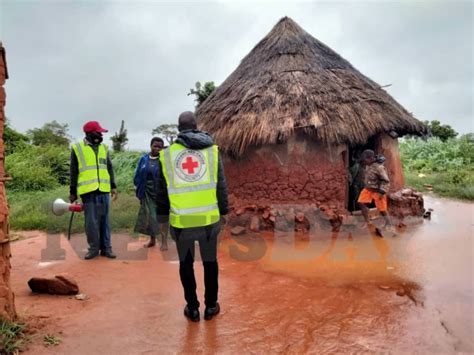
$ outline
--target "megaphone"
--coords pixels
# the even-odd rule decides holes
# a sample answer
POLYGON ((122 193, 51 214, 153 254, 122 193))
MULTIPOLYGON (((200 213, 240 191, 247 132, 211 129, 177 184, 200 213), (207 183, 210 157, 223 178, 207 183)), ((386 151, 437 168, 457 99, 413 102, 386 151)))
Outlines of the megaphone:
POLYGON ((69 203, 60 198, 58 198, 53 202, 52 207, 52 211, 54 215, 59 216, 60 216, 69 211, 72 212, 82 212, 84 206, 80 203, 69 203))

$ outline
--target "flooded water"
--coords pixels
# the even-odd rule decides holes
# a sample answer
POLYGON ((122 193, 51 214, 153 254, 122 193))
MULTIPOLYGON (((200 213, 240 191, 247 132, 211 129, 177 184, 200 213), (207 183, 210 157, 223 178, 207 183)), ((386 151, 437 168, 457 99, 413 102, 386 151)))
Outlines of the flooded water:
POLYGON ((473 352, 473 204, 447 200, 426 198, 426 206, 434 209, 432 219, 397 231, 397 237, 380 238, 368 233, 343 231, 336 233, 317 231, 306 236, 281 234, 271 238, 255 236, 252 240, 225 240, 222 246, 233 261, 223 271, 233 282, 233 291, 241 295, 233 306, 252 316, 251 325, 242 321, 228 329, 228 335, 255 340, 241 342, 245 351, 280 352, 411 352, 415 351, 449 353, 459 351, 473 352), (241 260, 256 259, 247 263, 241 260))
MULTIPOLYGON (((34 317, 47 317, 39 329, 54 333, 61 331, 63 342, 59 347, 44 349, 40 343, 32 347, 31 353, 105 354, 200 353, 387 353, 452 353, 473 351, 473 252, 474 204, 426 197, 425 205, 434 209, 431 219, 399 229, 397 237, 380 238, 362 230, 355 232, 343 229, 337 234, 322 230, 296 235, 282 233, 277 235, 259 234, 236 237, 224 236, 219 247, 221 314, 210 322, 190 323, 182 315, 183 300, 174 245, 166 252, 139 249, 137 240, 125 235, 114 235, 119 260, 113 261, 102 258, 91 261, 82 261, 73 251, 85 252, 85 241, 82 235, 72 236, 78 242, 70 244, 62 237, 61 244, 65 254, 65 260, 48 264, 41 260, 41 250, 47 243, 44 238, 28 239, 13 244, 13 282, 19 312, 34 317), (26 288, 27 277, 39 270, 43 275, 67 271, 76 278, 81 289, 91 298, 84 302, 51 296, 32 296, 26 288)), ((195 266, 198 283, 198 295, 203 295, 201 264, 195 266)))

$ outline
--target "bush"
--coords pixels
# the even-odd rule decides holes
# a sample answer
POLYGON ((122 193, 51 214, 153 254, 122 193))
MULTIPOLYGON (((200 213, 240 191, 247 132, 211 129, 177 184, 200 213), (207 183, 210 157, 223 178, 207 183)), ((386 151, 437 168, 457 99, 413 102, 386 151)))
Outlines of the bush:
POLYGON ((458 139, 450 139, 444 142, 437 138, 430 138, 426 140, 418 138, 410 138, 402 140, 400 144, 400 148, 402 161, 405 170, 415 172, 443 172, 468 167, 472 168, 474 163, 474 144, 466 135, 458 139))
POLYGON ((20 149, 22 149, 28 145, 29 139, 27 136, 19 132, 14 129, 9 125, 8 121, 6 121, 4 127, 3 138, 5 145, 5 152, 7 155, 11 154, 20 149))
POLYGON ((438 138, 430 138, 426 140, 415 138, 404 139, 400 141, 400 151, 407 184, 421 191, 427 191, 425 184, 433 185, 433 191, 440 195, 445 196, 473 200, 474 198, 474 140, 472 135, 464 135, 457 139, 449 139, 443 142, 438 138))
POLYGON ((35 155, 30 156, 26 159, 26 154, 23 153, 28 150, 23 150, 6 157, 5 164, 6 171, 12 176, 13 181, 7 183, 7 188, 13 191, 29 191, 48 190, 57 187, 59 184, 57 180, 53 175, 51 167, 43 165, 40 159, 36 159, 35 155))
POLYGON ((5 163, 6 171, 12 176, 13 181, 8 183, 7 187, 13 191, 42 191, 52 189, 69 182, 69 152, 63 148, 56 146, 46 146, 38 147, 29 145, 17 150, 15 153, 6 156, 5 163))
POLYGON ((69 183, 70 156, 70 151, 63 147, 57 146, 43 146, 36 149, 40 160, 43 166, 49 166, 53 175, 59 184, 64 185, 69 183))
MULTIPOLYGON (((39 147, 28 145, 12 154, 7 156, 5 162, 7 172, 12 176, 13 181, 8 183, 8 189, 15 191, 43 191, 52 189, 69 184, 70 154, 70 150, 64 147, 48 145, 39 147)), ((139 159, 143 153, 139 152, 120 152, 118 153, 110 152, 114 170, 116 183, 120 191, 134 192, 133 179, 134 173, 139 159)))
MULTIPOLYGON (((10 220, 11 228, 15 230, 31 230, 36 229, 51 232, 67 232, 70 215, 54 216, 51 211, 52 203, 56 198, 68 199, 69 193, 69 172, 70 150, 64 147, 47 145, 39 147, 29 145, 6 157, 6 170, 13 177, 13 181, 8 182, 7 189, 10 206, 10 220)), ((111 203, 110 221, 112 230, 131 230, 134 226, 139 204, 134 195, 133 176, 140 157, 144 154, 140 152, 110 152, 115 174, 115 178, 119 193, 119 200, 111 203)), ((72 233, 83 232, 83 214, 79 213, 75 216, 72 233)))
POLYGON ((111 158, 114 169, 115 177, 116 184, 119 191, 132 193, 134 190, 133 179, 136 167, 140 158, 143 154, 142 152, 111 152, 111 158))
POLYGON ((25 334, 26 325, 24 324, 12 322, 2 319, 0 322, 0 354, 17 354, 25 349, 25 348, 31 339, 25 334))

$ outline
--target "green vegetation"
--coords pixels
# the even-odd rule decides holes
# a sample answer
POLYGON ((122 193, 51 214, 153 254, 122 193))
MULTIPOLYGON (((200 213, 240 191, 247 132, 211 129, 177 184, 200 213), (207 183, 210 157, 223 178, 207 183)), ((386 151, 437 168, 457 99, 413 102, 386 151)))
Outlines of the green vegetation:
POLYGON ((152 134, 155 135, 159 135, 164 137, 168 143, 169 144, 173 143, 174 139, 177 137, 178 133, 178 125, 174 124, 163 124, 159 126, 152 130, 152 134))
MULTIPOLYGON (((58 217, 51 214, 52 202, 57 198, 68 199, 69 159, 70 152, 66 149, 52 146, 40 147, 29 147, 6 157, 6 163, 7 171, 13 176, 13 181, 7 183, 7 190, 10 207, 10 225, 13 230, 30 230, 35 229, 44 230, 52 233, 61 231, 66 233, 69 222, 69 214, 58 217), (33 150, 35 159, 30 159, 33 150)), ((112 230, 132 230, 138 212, 139 204, 134 193, 133 178, 135 169, 142 152, 119 152, 121 153, 111 153, 119 195, 118 200, 111 203, 110 219, 112 230)), ((72 232, 83 232, 83 214, 77 213, 74 220, 72 232)))
POLYGON ((126 145, 128 141, 127 133, 127 129, 124 128, 124 120, 121 121, 121 126, 119 132, 116 132, 111 138, 112 143, 113 141, 113 151, 118 152, 124 151, 126 145))
MULTIPOLYGON (((70 151, 64 147, 52 145, 36 146, 29 144, 20 145, 12 154, 6 156, 6 170, 13 177, 13 181, 7 183, 7 189, 10 206, 10 222, 12 230, 28 230, 37 229, 52 232, 67 231, 69 220, 69 214, 58 217, 51 214, 51 204, 57 198, 68 199, 69 165, 70 151)), ((474 200, 474 135, 465 135, 459 138, 451 138, 444 141, 435 137, 425 140, 418 138, 407 138, 400 141, 401 156, 405 172, 406 184, 420 191, 428 191, 426 185, 432 185, 432 189, 437 195, 474 200)), ((139 204, 134 193, 133 178, 135 169, 142 152, 111 152, 119 195, 118 200, 111 203, 110 221, 112 230, 116 231, 121 230, 131 231, 134 226, 139 207, 139 204)), ((83 232, 83 214, 78 213, 75 218, 72 232, 83 232)))
POLYGON ((46 347, 51 346, 56 346, 60 344, 62 340, 58 337, 54 335, 48 334, 43 337, 43 343, 46 347))
MULTIPOLYGON (((63 232, 67 232, 70 215, 56 216, 51 213, 52 203, 57 197, 66 200, 69 193, 67 186, 61 187, 47 191, 13 192, 8 192, 8 197, 10 205, 10 225, 13 230, 33 230, 35 229, 47 231, 52 233, 63 232)), ((139 203, 135 196, 130 192, 120 192, 117 201, 111 202, 110 209, 110 217, 111 229, 115 231, 123 230, 130 231, 133 229, 138 211, 139 203)), ((74 233, 83 232, 84 221, 82 213, 76 213, 74 219, 72 231, 74 233)))
POLYGON ((196 88, 191 88, 189 94, 188 92, 188 96, 193 95, 195 96, 196 106, 197 107, 199 107, 211 94, 216 88, 215 83, 212 81, 208 82, 205 82, 203 86, 200 82, 196 82, 195 87, 196 88))
POLYGON ((444 142, 451 138, 455 138, 458 134, 450 125, 444 125, 440 123, 442 122, 435 120, 431 121, 424 121, 428 129, 428 133, 430 137, 436 137, 440 139, 444 142))
POLYGON ((17 131, 10 126, 8 120, 7 120, 4 127, 3 139, 6 144, 5 149, 5 154, 11 154, 18 149, 20 149, 27 145, 30 139, 25 135, 17 131))
POLYGON ((118 187, 119 192, 125 192, 134 195, 134 190, 133 179, 136 167, 140 158, 144 153, 142 152, 121 152, 117 153, 111 153, 111 159, 113 164, 115 176, 116 183, 118 187))
POLYGON ((436 193, 443 196, 474 200, 474 136, 469 134, 456 138, 451 138, 444 141, 435 137, 425 140, 418 138, 413 138, 405 139, 400 142, 400 151, 406 179, 406 185, 411 186, 420 191, 427 191, 431 189, 436 193))
POLYGON ((30 341, 30 339, 25 333, 25 324, 16 323, 1 319, 0 322, 0 354, 4 354, 8 355, 13 354, 17 354, 23 350, 30 341))
POLYGON ((68 183, 69 177, 69 162, 70 152, 63 147, 47 145, 43 146, 25 145, 6 157, 5 164, 6 171, 15 179, 7 186, 10 191, 46 191, 68 183))
POLYGON ((32 144, 37 146, 48 145, 57 145, 65 147, 69 145, 71 138, 68 133, 68 124, 61 124, 54 120, 54 121, 46 123, 40 128, 35 128, 27 131, 27 135, 30 139, 32 144))

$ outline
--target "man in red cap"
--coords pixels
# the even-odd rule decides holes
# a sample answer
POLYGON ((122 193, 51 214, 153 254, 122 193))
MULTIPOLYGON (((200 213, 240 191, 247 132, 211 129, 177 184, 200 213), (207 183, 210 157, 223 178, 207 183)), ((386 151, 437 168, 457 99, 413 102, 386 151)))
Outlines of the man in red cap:
POLYGON ((84 205, 85 223, 85 229, 89 246, 89 250, 85 257, 86 260, 96 258, 99 254, 110 258, 117 258, 112 250, 111 243, 109 221, 109 217, 108 219, 110 195, 114 201, 117 197, 117 193, 113 169, 109 154, 106 145, 102 143, 103 139, 102 133, 109 132, 96 121, 89 121, 82 127, 86 136, 83 141, 72 145, 70 171, 70 201, 74 202, 80 197, 84 205))

